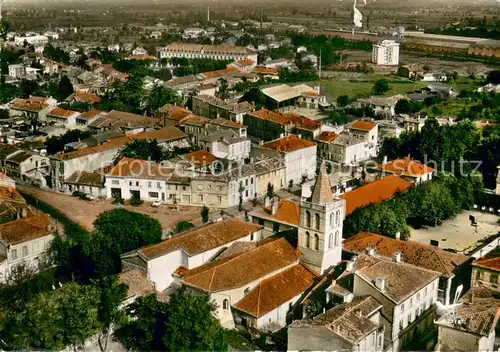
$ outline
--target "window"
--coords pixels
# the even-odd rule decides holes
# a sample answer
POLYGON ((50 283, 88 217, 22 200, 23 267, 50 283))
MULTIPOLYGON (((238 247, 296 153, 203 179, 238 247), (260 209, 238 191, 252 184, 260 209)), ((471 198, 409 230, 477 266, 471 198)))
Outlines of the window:
POLYGON ((340 223, 340 210, 337 210, 336 215, 336 220, 335 222, 338 226, 340 223))
POLYGON ((320 226, 320 216, 317 212, 315 215, 315 226, 316 230, 319 230, 320 226))
POLYGON ((401 306, 401 312, 404 312, 405 306, 404 302, 401 306))
POLYGON ((480 280, 481 278, 481 271, 477 270, 479 271, 476 271, 476 280, 480 280))
POLYGON ((498 282, 498 275, 494 274, 491 274, 490 277, 490 282, 493 284, 497 284, 498 282))
POLYGON ((22 249, 22 255, 23 257, 28 255, 28 250, 27 246, 23 246, 22 249))
POLYGON ((202 201, 204 200, 204 196, 203 195, 199 195, 199 200, 202 201))
POLYGON ((279 223, 275 223, 277 222, 273 223, 273 231, 274 233, 279 232, 279 223))
POLYGON ((420 300, 420 293, 417 293, 416 297, 416 301, 419 302, 420 300))
POLYGON ((245 182, 245 186, 248 186, 248 179, 246 179, 245 182))
POLYGON ((331 234, 329 235, 328 248, 330 248, 331 249, 333 245, 333 234, 331 234))
POLYGON ((139 181, 135 181, 137 182, 135 183, 138 188, 139 185, 139 181))
POLYGON ((250 183, 253 184, 253 177, 250 178, 250 183))
POLYGON ((199 190, 203 190, 203 186, 202 185, 198 185, 197 188, 199 190))
POLYGON ((306 248, 310 248, 310 236, 309 232, 306 232, 305 241, 305 246, 306 248))
POLYGON ((34 253, 38 253, 39 247, 38 242, 34 242, 32 248, 32 252, 34 253))
POLYGON ((221 196, 217 196, 218 202, 221 203, 222 201, 222 197, 221 196))
POLYGON ((250 241, 253 241, 254 239, 254 234, 253 232, 250 236, 250 241))
POLYGON ((119 185, 119 180, 113 180, 110 182, 114 185, 119 185))
POLYGON ((17 259, 17 249, 12 249, 11 254, 11 256, 13 260, 17 259))
POLYGON ((148 187, 151 188, 152 186, 152 182, 150 181, 148 181, 148 187))
POLYGON ((427 296, 428 292, 428 287, 426 287, 424 293, 424 297, 427 296))
POLYGON ((157 198, 159 197, 159 193, 157 192, 150 192, 148 193, 150 198, 157 198))
POLYGON ((160 183, 161 182, 157 182, 156 184, 157 188, 161 188, 160 183))
POLYGON ((330 227, 334 227, 335 223, 334 225, 334 213, 332 213, 334 212, 330 213, 329 222, 330 220, 330 227))
POLYGON ((224 310, 228 310, 229 308, 229 303, 228 299, 224 299, 223 302, 223 308, 224 310))
POLYGON ((316 233, 314 236, 314 249, 318 251, 319 249, 319 237, 316 233))
POLYGON ((311 225, 311 215, 309 211, 307 209, 306 214, 306 227, 309 227, 310 229, 311 225))
POLYGON ((132 181, 129 181, 129 186, 132 186, 132 181))
POLYGON ((339 231, 336 231, 335 236, 335 246, 339 246, 340 244, 340 235, 339 231))

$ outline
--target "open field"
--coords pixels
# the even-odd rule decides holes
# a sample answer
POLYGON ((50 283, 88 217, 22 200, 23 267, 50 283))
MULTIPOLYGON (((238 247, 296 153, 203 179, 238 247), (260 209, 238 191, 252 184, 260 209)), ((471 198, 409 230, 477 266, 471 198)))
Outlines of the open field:
MULTIPOLYGON (((109 200, 103 200, 85 201, 69 195, 47 191, 37 188, 19 186, 19 190, 30 195, 51 206, 72 220, 78 223, 91 232, 93 229, 93 222, 102 212, 116 208, 109 200)), ((127 210, 134 211, 149 215, 159 220, 162 226, 164 234, 172 230, 179 221, 183 220, 190 221, 196 224, 201 224, 200 213, 200 208, 196 207, 177 206, 177 210, 171 209, 168 205, 163 205, 157 208, 150 207, 150 203, 145 203, 137 207, 126 205, 124 206, 127 210)), ((215 209, 213 214, 218 213, 215 209)))
POLYGON ((478 246, 480 241, 485 238, 497 234, 500 230, 500 226, 498 222, 500 218, 496 215, 483 213, 476 211, 464 211, 456 217, 445 221, 441 226, 431 227, 425 229, 411 230, 411 240, 427 244, 430 244, 430 240, 434 240, 439 241, 439 247, 442 248, 452 249, 466 253, 478 246), (475 216, 478 225, 477 229, 470 224, 469 215, 475 216))
POLYGON ((385 95, 389 96, 397 94, 405 94, 428 85, 428 82, 414 82, 407 79, 401 78, 394 76, 386 76, 378 74, 367 74, 347 72, 335 72, 334 77, 327 79, 322 79, 319 83, 326 93, 329 98, 333 101, 335 101, 339 95, 347 95, 352 99, 371 95, 372 88, 376 80, 383 78, 388 80, 391 88, 385 95))

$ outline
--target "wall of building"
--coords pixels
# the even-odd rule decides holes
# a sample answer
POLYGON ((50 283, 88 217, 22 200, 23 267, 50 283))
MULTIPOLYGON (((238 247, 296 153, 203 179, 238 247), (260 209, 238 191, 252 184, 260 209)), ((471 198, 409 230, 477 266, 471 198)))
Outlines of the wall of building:
POLYGON ((273 185, 275 192, 283 188, 287 187, 286 178, 286 168, 276 170, 272 171, 262 174, 256 176, 256 183, 257 181, 256 192, 258 197, 265 196, 269 182, 273 185))
POLYGON ((328 351, 335 350, 340 351, 345 350, 350 351, 353 346, 330 330, 323 326, 313 326, 301 327, 294 325, 288 326, 288 339, 287 350, 292 351, 328 351))
POLYGON ((482 286, 483 287, 487 287, 494 290, 500 292, 500 288, 499 283, 500 283, 499 272, 494 270, 483 268, 484 267, 473 266, 472 270, 471 283, 472 287, 482 286))
POLYGON ((476 351, 480 351, 479 347, 481 338, 479 336, 458 330, 442 326, 438 326, 438 342, 442 347, 446 346, 448 350, 476 351))
POLYGON ((313 146, 309 147, 290 152, 284 154, 284 160, 286 169, 286 173, 285 182, 287 186, 291 180, 295 184, 301 184, 303 175, 306 175, 309 180, 315 177, 315 173, 317 161, 317 146, 313 146))

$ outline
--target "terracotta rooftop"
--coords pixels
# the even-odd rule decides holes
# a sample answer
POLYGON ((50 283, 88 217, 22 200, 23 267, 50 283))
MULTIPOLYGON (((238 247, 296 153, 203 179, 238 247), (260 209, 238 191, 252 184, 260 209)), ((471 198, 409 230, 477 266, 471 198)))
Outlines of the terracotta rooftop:
POLYGON ((185 251, 190 256, 202 253, 250 235, 260 230, 262 226, 245 222, 238 219, 233 218, 222 221, 211 223, 185 232, 175 236, 160 243, 145 247, 138 251, 148 259, 153 259, 164 255, 176 250, 181 249, 185 251))
POLYGON ((473 265, 489 269, 500 271, 500 247, 497 247, 489 253, 484 256, 479 258, 473 262, 473 265))
POLYGON ((33 216, 0 224, 0 238, 8 244, 12 245, 52 234, 56 233, 56 228, 52 219, 48 216, 44 214, 39 214, 33 216))
POLYGON ((241 60, 237 61, 237 63, 243 66, 249 66, 255 64, 255 61, 251 59, 244 59, 246 60, 241 60))
MULTIPOLYGON (((385 281, 385 287, 382 293, 391 300, 397 304, 404 301, 421 289, 436 280, 441 276, 440 272, 429 270, 406 263, 402 262, 397 262, 390 259, 383 259, 377 256, 375 264, 356 270, 355 275, 356 275, 375 287, 375 280, 382 277, 385 281)), ((363 254, 358 257, 363 257, 363 254)))
POLYGON ((101 113, 103 111, 96 109, 92 109, 90 110, 85 112, 81 114, 78 118, 82 119, 91 119, 95 117, 101 113))
POLYGON ((275 75, 279 75, 280 71, 278 68, 272 68, 262 67, 258 66, 260 67, 255 67, 252 72, 258 74, 264 74, 275 75))
POLYGON ((370 315, 383 306, 372 296, 362 296, 356 298, 350 302, 341 304, 334 307, 324 313, 317 316, 312 319, 308 319, 298 320, 291 324, 291 328, 297 327, 322 326, 353 344, 355 344, 378 328, 378 325, 370 320, 370 315))
POLYGON ((304 129, 311 130, 315 130, 320 128, 321 124, 314 120, 309 119, 303 116, 293 113, 284 113, 272 111, 266 109, 262 109, 257 111, 249 113, 249 115, 259 118, 277 123, 283 125, 288 126, 290 125, 304 129))
POLYGON ((317 277, 315 273, 304 264, 300 263, 293 266, 269 278, 265 279, 247 295, 234 305, 234 307, 247 313, 255 317, 260 317, 268 313, 277 308, 291 299, 300 295, 312 285, 317 277))
POLYGON ((26 202, 25 200, 15 187, 12 187, 0 186, 0 200, 7 200, 25 203, 26 202))
POLYGON ((193 152, 186 154, 182 157, 191 162, 197 167, 202 167, 211 165, 211 164, 217 160, 217 158, 212 154, 206 150, 201 150, 193 152))
POLYGON ((443 250, 437 247, 409 240, 405 241, 392 238, 369 232, 361 232, 356 235, 344 241, 344 250, 357 253, 365 253, 368 248, 375 249, 376 254, 390 258, 397 253, 402 253, 402 261, 413 265, 422 267, 426 269, 433 270, 452 277, 455 269, 470 259, 468 256, 443 250))
POLYGON ((137 114, 130 113, 116 110, 113 110, 105 115, 101 116, 90 124, 91 127, 98 128, 109 128, 132 127, 141 127, 156 126, 160 121, 159 119, 137 114))
POLYGON ((124 157, 107 173, 108 177, 129 177, 149 179, 166 179, 172 174, 173 170, 159 163, 156 163, 145 160, 140 159, 128 158, 124 157))
POLYGON ((303 139, 299 138, 294 135, 291 135, 272 141, 263 144, 262 147, 265 148, 273 149, 279 152, 291 152, 302 149, 316 146, 316 143, 303 139))
POLYGON ((133 140, 152 140, 156 139, 159 143, 175 140, 186 137, 186 134, 174 127, 165 127, 161 129, 125 136, 112 139, 108 142, 95 146, 81 148, 70 152, 57 154, 56 158, 63 160, 68 160, 85 156, 113 149, 118 149, 133 140))
POLYGON ((11 108, 38 112, 42 110, 47 107, 48 107, 47 98, 41 97, 32 97, 25 99, 21 98, 17 98, 12 101, 9 105, 11 108))
POLYGON ((183 107, 172 104, 167 104, 162 107, 159 110, 160 113, 164 113, 168 115, 169 118, 180 122, 182 120, 186 117, 193 113, 189 110, 184 108, 183 107))
POLYGON ((394 174, 415 177, 425 175, 434 171, 434 169, 428 166, 422 164, 407 157, 402 159, 396 159, 385 164, 378 165, 378 169, 394 174))
POLYGON ((481 336, 488 336, 496 328, 500 315, 500 294, 496 291, 481 287, 473 287, 458 301, 462 304, 455 308, 455 311, 443 316, 436 321, 436 324, 481 336))
POLYGON ((75 111, 69 110, 64 109, 59 107, 56 107, 46 114, 49 116, 54 116, 58 117, 65 118, 69 117, 76 113, 75 111))
POLYGON ((325 131, 326 132, 322 132, 318 137, 317 135, 316 139, 323 142, 331 142, 335 140, 339 135, 337 134, 338 133, 325 131))
POLYGON ((238 69, 237 68, 233 66, 226 67, 228 68, 218 70, 210 71, 202 73, 203 76, 208 77, 218 77, 228 73, 238 71, 238 69))
POLYGON ((207 120, 207 123, 214 125, 222 126, 225 127, 238 128, 242 128, 246 129, 248 127, 235 121, 230 120, 223 118, 215 118, 217 119, 213 119, 207 120))
POLYGON ((378 125, 373 121, 357 120, 351 126, 352 129, 355 129, 369 131, 378 125))
POLYGON ((86 91, 81 90, 77 90, 79 91, 76 91, 67 98, 66 100, 74 100, 78 102, 84 102, 90 104, 95 104, 101 102, 101 98, 97 95, 86 91))
POLYGON ((346 216, 358 208, 364 207, 370 204, 376 204, 394 197, 398 193, 403 193, 409 190, 413 185, 411 182, 407 181, 396 175, 390 175, 344 194, 338 197, 346 200, 346 216))
POLYGON ((213 292, 229 290, 241 287, 257 280, 265 276, 298 262, 303 253, 296 249, 283 238, 266 243, 261 246, 233 257, 208 263, 196 268, 189 270, 184 277, 184 283, 207 292, 213 292))
POLYGON ((278 204, 278 208, 276 214, 272 214, 272 207, 264 208, 258 210, 253 213, 253 216, 266 218, 293 225, 298 226, 300 222, 300 205, 296 202, 284 199, 280 199, 278 204))

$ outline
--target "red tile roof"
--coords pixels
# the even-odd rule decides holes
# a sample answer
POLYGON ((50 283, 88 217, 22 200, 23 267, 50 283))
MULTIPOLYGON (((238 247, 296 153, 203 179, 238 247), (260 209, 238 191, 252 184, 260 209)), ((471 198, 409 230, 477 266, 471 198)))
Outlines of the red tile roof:
POLYGON ((232 257, 208 263, 196 268, 189 270, 184 277, 184 283, 189 286, 195 287, 207 292, 213 292, 229 290, 241 287, 288 266, 299 261, 302 256, 302 252, 296 249, 283 238, 262 245, 254 249, 232 257))
POLYGON ((250 235, 260 230, 262 226, 256 224, 252 224, 235 218, 231 218, 220 222, 211 223, 188 231, 156 244, 142 248, 138 251, 147 258, 152 259, 162 256, 176 250, 181 249, 191 255, 195 255, 219 247, 228 243, 250 235))
POLYGON ((351 128, 361 130, 369 131, 375 127, 376 127, 377 124, 375 122, 362 120, 356 120, 351 126, 351 128))
POLYGON ((22 219, 0 224, 0 238, 4 240, 8 244, 12 245, 18 243, 49 235, 55 233, 56 229, 54 221, 48 216, 44 214, 39 214, 22 219))
POLYGON ((402 261, 417 266, 427 269, 440 272, 449 276, 452 276, 455 269, 470 259, 468 256, 443 250, 437 247, 413 241, 404 241, 369 232, 361 232, 350 238, 345 240, 343 248, 347 251, 358 253, 363 253, 369 248, 375 249, 376 254, 387 257, 391 257, 398 252, 402 254, 402 261))
POLYGON ((489 269, 500 271, 500 247, 496 247, 494 250, 484 256, 477 259, 473 264, 474 266, 478 266, 489 269))
POLYGON ((276 214, 272 214, 272 207, 260 209, 255 212, 255 216, 259 217, 259 215, 267 218, 274 219, 278 221, 298 226, 300 222, 300 206, 297 202, 289 201, 291 200, 281 199, 278 204, 278 208, 276 214))
POLYGON ((274 122, 278 124, 285 125, 292 125, 303 129, 314 130, 320 128, 321 124, 314 120, 309 119, 303 116, 293 113, 284 113, 272 111, 266 109, 262 109, 257 111, 250 113, 249 114, 256 117, 274 122))
POLYGON ((333 132, 325 131, 324 133, 323 131, 320 135, 315 138, 318 140, 324 142, 331 142, 335 140, 339 135, 337 133, 333 132))
POLYGON ((382 165, 378 165, 378 169, 395 174, 399 175, 403 175, 407 176, 416 177, 428 174, 434 172, 434 169, 428 166, 422 164, 407 157, 403 159, 396 159, 387 163, 382 165))
POLYGON ((95 117, 101 113, 103 111, 96 109, 92 109, 90 110, 85 112, 80 115, 79 118, 87 119, 91 119, 95 117))
POLYGON ((101 102, 101 98, 95 94, 81 90, 78 90, 73 93, 67 100, 73 100, 73 99, 79 102, 85 102, 91 104, 93 104, 101 102))
POLYGON ((57 107, 53 109, 46 115, 60 117, 64 118, 69 117, 76 113, 75 111, 69 110, 64 109, 59 107, 57 107))
POLYGON ((265 74, 274 75, 278 75, 280 74, 280 70, 277 68, 256 67, 255 67, 252 72, 258 74, 265 74))
POLYGON ((291 152, 302 149, 316 146, 316 143, 306 140, 299 138, 294 135, 291 135, 272 141, 263 144, 262 147, 266 148, 273 149, 279 152, 291 152))
POLYGON ((402 193, 407 191, 411 188, 413 184, 395 175, 391 175, 341 195, 340 198, 346 199, 346 215, 352 213, 355 209, 366 206, 370 204, 376 204, 394 197, 398 193, 402 193))
POLYGON ((271 277, 264 280, 246 296, 234 305, 234 307, 247 313, 255 317, 260 317, 272 311, 293 298, 300 295, 312 285, 317 277, 315 273, 304 264, 300 263, 271 277))
POLYGON ((211 164, 217 160, 217 158, 212 154, 206 150, 201 150, 193 152, 184 155, 183 157, 191 162, 197 167, 209 166, 211 164))
POLYGON ((35 111, 37 112, 42 110, 47 107, 48 107, 47 98, 41 97, 31 97, 26 99, 18 98, 15 99, 9 104, 11 108, 20 109, 24 110, 35 111))

